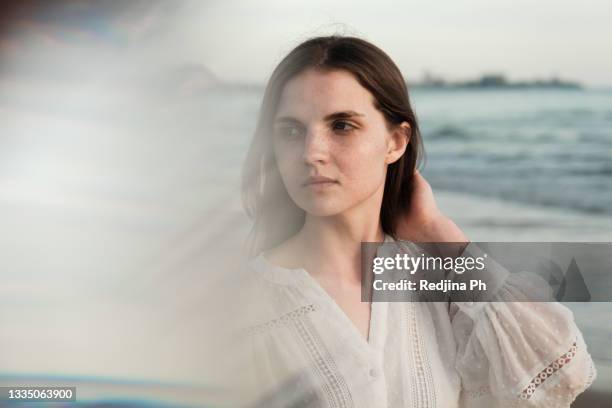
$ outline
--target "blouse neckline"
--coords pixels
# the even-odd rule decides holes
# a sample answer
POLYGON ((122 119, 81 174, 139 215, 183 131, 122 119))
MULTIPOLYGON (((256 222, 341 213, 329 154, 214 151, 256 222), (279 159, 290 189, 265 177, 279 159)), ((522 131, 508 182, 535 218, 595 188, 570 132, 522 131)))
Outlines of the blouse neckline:
MULTIPOLYGON (((332 310, 334 314, 344 321, 344 325, 349 328, 353 335, 359 338, 361 343, 365 350, 370 352, 381 348, 379 331, 384 328, 379 327, 384 321, 379 314, 382 313, 386 314, 386 306, 383 311, 381 309, 384 305, 379 302, 372 302, 368 335, 367 340, 360 332, 355 325, 328 292, 320 285, 318 281, 303 268, 288 268, 277 265, 269 261, 262 252, 252 261, 252 265, 266 280, 279 284, 305 287, 313 290, 317 297, 324 305, 332 310)), ((393 242, 394 239, 386 233, 384 243, 393 242)))
MULTIPOLYGON (((266 258, 263 252, 261 252, 251 261, 251 265, 266 279, 277 284, 288 285, 294 285, 303 284, 305 280, 315 280, 304 268, 289 268, 276 265, 266 258)), ((390 235, 386 234, 383 243, 394 242, 395 240, 390 235)))

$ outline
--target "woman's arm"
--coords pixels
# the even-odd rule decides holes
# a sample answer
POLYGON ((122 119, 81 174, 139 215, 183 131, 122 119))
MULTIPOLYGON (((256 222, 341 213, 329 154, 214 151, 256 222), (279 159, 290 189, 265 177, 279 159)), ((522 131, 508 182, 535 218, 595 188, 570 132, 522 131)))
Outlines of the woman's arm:
MULTIPOLYGON (((574 321, 570 310, 557 302, 514 302, 532 285, 528 279, 506 273, 501 266, 491 264, 488 268, 493 275, 505 277, 493 301, 474 304, 453 301, 449 311, 455 337, 458 346, 456 368, 464 386, 463 406, 489 406, 496 404, 518 406, 544 406, 567 407, 577 395, 590 385, 597 374, 581 333, 574 321)), ((453 242, 462 243, 456 255, 463 253, 470 241, 454 222, 444 215, 437 207, 431 187, 419 173, 415 172, 412 201, 409 213, 399 220, 397 230, 399 239, 414 242, 453 242)), ((477 246, 470 246, 467 251, 478 251, 477 246)))

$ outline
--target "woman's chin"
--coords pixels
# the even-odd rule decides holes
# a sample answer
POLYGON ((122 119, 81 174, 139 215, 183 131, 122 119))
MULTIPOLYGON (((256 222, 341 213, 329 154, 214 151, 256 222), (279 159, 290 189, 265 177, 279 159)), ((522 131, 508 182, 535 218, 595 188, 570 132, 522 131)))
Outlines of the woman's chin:
POLYGON ((309 205, 299 206, 309 215, 319 217, 327 217, 336 215, 342 213, 342 208, 334 204, 330 203, 309 203, 309 205))

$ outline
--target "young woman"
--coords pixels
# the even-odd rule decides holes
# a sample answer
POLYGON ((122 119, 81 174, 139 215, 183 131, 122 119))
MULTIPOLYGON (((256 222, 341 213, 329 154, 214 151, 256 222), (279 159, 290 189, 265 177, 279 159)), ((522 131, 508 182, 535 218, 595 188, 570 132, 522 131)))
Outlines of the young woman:
POLYGON ((478 254, 478 249, 451 220, 438 210, 430 187, 416 169, 422 156, 422 140, 403 77, 395 64, 381 49, 359 38, 334 36, 309 39, 292 50, 274 70, 265 92, 257 127, 244 167, 243 190, 246 207, 254 222, 252 246, 256 256, 250 263, 258 294, 267 298, 270 306, 268 317, 258 317, 247 332, 255 360, 251 368, 260 382, 255 388, 263 406, 380 407, 418 407, 567 406, 593 381, 596 371, 570 310, 557 303, 510 303, 508 295, 520 285, 510 275, 500 285, 491 303, 435 302, 361 302, 361 243, 401 240, 417 242, 460 242, 469 253, 478 254))

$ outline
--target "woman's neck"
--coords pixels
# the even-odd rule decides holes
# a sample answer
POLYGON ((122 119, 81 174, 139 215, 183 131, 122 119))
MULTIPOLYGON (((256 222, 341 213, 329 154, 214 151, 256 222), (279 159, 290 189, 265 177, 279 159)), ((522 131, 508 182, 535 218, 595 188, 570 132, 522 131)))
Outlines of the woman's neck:
POLYGON ((339 283, 355 284, 361 281, 361 242, 383 242, 385 237, 379 217, 371 217, 371 223, 361 219, 351 223, 347 218, 342 216, 322 217, 307 215, 304 226, 294 238, 294 247, 301 255, 301 262, 306 270, 312 274, 335 280, 339 283))
POLYGON ((297 234, 269 252, 269 258, 283 266, 287 265, 291 268, 303 268, 311 274, 323 280, 332 281, 338 285, 353 285, 361 283, 361 242, 383 242, 385 237, 380 220, 380 215, 384 184, 380 188, 364 201, 353 207, 333 216, 318 216, 306 213, 304 224, 297 234))

